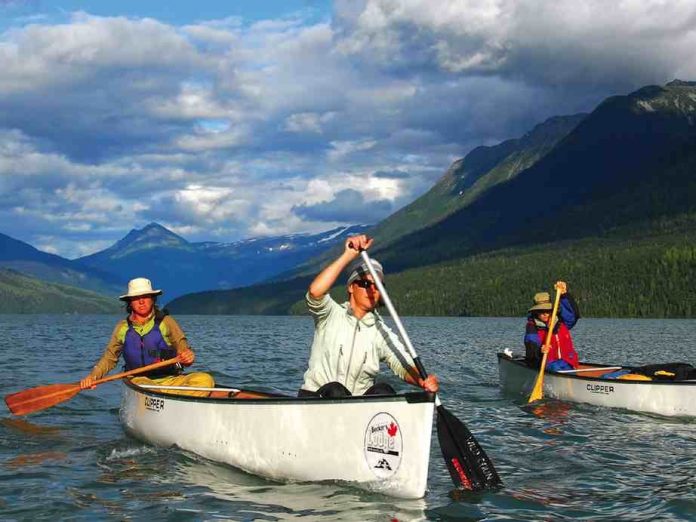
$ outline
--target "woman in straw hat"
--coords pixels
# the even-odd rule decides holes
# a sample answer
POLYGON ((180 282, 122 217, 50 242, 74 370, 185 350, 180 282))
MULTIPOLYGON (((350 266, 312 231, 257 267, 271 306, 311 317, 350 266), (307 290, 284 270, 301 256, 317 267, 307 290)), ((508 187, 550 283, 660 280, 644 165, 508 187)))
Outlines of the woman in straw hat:
MULTIPOLYGON (((557 320, 555 322, 547 358, 546 369, 554 371, 576 369, 579 363, 577 354, 574 348, 570 332, 580 316, 576 302, 567 291, 567 283, 558 280, 555 287, 561 294, 557 320)), ((534 304, 529 308, 528 313, 524 341, 526 352, 526 360, 529 365, 538 368, 541 363, 544 346, 548 332, 553 307, 549 293, 545 292, 540 292, 534 295, 534 304)))
MULTIPOLYGON (((81 389, 91 388, 94 381, 100 379, 116 366, 121 355, 125 358, 125 370, 131 370, 178 356, 180 363, 158 369, 145 375, 132 378, 135 384, 151 384, 171 386, 184 386, 214 388, 214 380, 211 375, 201 372, 182 374, 181 365, 190 366, 194 361, 195 357, 181 328, 173 318, 160 310, 156 305, 157 296, 163 294, 161 290, 153 289, 150 280, 145 278, 134 278, 128 284, 127 293, 119 297, 126 305, 128 316, 117 324, 103 355, 86 378, 80 380, 81 389)), ((202 391, 169 390, 169 393, 183 395, 208 396, 210 392, 202 391)))

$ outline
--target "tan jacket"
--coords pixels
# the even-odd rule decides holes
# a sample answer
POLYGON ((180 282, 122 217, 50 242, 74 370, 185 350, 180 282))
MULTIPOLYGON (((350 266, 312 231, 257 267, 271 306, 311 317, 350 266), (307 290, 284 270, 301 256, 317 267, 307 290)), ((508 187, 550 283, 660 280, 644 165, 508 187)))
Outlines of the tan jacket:
MULTIPOLYGON (((89 376, 96 380, 101 378, 110 372, 118 363, 124 344, 125 336, 128 329, 128 321, 124 319, 117 324, 108 343, 104 353, 91 372, 89 376)), ((184 333, 176 321, 170 316, 165 316, 160 323, 160 331, 166 343, 180 353, 190 347, 184 333)), ((133 324, 135 330, 139 335, 144 335, 154 327, 155 317, 153 313, 150 319, 145 323, 141 325, 133 324)))

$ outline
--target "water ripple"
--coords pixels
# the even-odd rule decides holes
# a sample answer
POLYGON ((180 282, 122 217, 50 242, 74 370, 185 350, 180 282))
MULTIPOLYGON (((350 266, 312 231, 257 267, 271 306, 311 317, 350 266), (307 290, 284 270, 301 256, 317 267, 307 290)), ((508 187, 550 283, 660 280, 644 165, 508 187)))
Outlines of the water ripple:
MULTIPOLYGON (((499 391, 495 353, 506 348, 520 349, 524 323, 519 318, 404 318, 404 323, 428 370, 441 377, 443 405, 470 427, 495 464, 505 483, 500 490, 475 494, 453 490, 434 435, 427 497, 417 501, 400 501, 337 483, 274 483, 176 449, 155 448, 124 436, 119 421, 120 386, 115 383, 82 392, 69 402, 19 420, 5 412, 0 419, 0 519, 23 520, 313 520, 341 521, 500 520, 696 520, 696 419, 675 419, 550 400, 528 405, 524 397, 505 396, 499 391)), ((312 321, 305 317, 216 317, 186 316, 178 318, 197 353, 196 369, 211 371, 220 383, 236 387, 261 387, 270 391, 295 393, 302 380, 312 335, 312 321)), ((0 316, 0 329, 13 339, 11 366, 1 385, 3 394, 38 385, 79 380, 99 356, 117 318, 105 316, 83 316, 78 324, 71 316, 0 316)), ((670 353, 669 359, 692 362, 696 337, 696 321, 603 320, 582 319, 572 333, 583 359, 618 364, 637 364, 660 361, 655 354, 670 353)), ((406 386, 385 372, 385 379, 402 390, 406 386)))

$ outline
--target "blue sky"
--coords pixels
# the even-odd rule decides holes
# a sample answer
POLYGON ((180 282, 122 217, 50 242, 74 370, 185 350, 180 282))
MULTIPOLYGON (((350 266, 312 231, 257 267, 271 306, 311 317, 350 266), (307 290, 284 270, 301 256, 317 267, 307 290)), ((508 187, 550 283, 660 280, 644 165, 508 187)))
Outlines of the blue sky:
POLYGON ((136 18, 153 18, 172 25, 181 25, 221 19, 229 17, 238 17, 248 23, 266 19, 275 19, 295 13, 303 12, 309 21, 319 21, 330 16, 332 3, 327 0, 220 0, 216 1, 204 0, 124 0, 116 1, 102 0, 80 1, 76 0, 42 1, 0 0, 0 5, 4 6, 5 13, 3 25, 7 27, 26 23, 26 18, 42 19, 53 23, 63 21, 71 13, 83 11, 100 17, 121 16, 136 18))
POLYGON ((208 2, 0 0, 0 231, 45 250, 73 258, 105 248, 132 230, 155 220, 190 240, 231 241, 254 236, 319 231, 345 224, 377 222, 426 192, 453 162, 478 145, 489 145, 520 135, 551 116, 589 111, 608 95, 627 93, 646 84, 663 84, 675 78, 696 80, 696 3, 691 0, 624 0, 608 3, 601 0, 358 0, 316 1, 285 0, 208 2))

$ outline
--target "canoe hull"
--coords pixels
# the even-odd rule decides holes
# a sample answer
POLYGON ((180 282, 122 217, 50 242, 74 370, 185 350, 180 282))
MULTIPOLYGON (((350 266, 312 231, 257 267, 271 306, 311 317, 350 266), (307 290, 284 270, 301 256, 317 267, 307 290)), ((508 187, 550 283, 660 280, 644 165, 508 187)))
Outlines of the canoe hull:
MULTIPOLYGON (((546 371, 544 378, 544 396, 572 402, 577 402, 668 416, 696 416, 696 381, 627 381, 558 373, 546 371)), ((506 392, 528 396, 534 385, 539 370, 528 367, 522 359, 510 357, 499 352, 498 359, 500 386, 506 392)))
POLYGON ((419 393, 402 396, 366 398, 359 397, 335 400, 286 398, 249 400, 239 399, 214 399, 174 396, 142 389, 128 383, 125 387, 120 415, 125 431, 132 436, 158 446, 177 446, 212 460, 228 464, 253 474, 280 481, 337 481, 354 483, 363 488, 402 498, 421 498, 426 491, 434 406, 432 395, 419 393))

